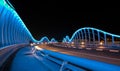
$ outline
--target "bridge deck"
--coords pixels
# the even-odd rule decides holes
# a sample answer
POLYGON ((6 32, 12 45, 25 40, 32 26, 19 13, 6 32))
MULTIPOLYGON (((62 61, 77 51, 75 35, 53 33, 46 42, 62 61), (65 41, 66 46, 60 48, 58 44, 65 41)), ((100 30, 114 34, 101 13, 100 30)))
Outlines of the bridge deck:
MULTIPOLYGON (((35 70, 33 71, 59 71, 61 67, 61 66, 41 56, 37 56, 37 54, 32 53, 35 51, 30 47, 25 47, 21 49, 15 54, 13 61, 10 62, 13 64, 10 64, 10 69, 5 71, 9 71, 31 71, 35 70)), ((109 53, 109 54, 105 52, 101 52, 90 50, 84 50, 72 49, 60 47, 54 47, 50 45, 38 45, 39 47, 50 50, 58 52, 65 54, 67 54, 77 56, 83 58, 85 58, 95 60, 104 62, 110 64, 108 63, 113 64, 114 64, 118 66, 120 66, 120 56, 119 54, 109 53)))
POLYGON ((57 52, 63 53, 66 54, 73 55, 79 57, 81 57, 94 60, 101 61, 107 63, 114 64, 120 66, 120 54, 118 53, 107 52, 101 51, 91 50, 77 49, 71 48, 59 47, 55 47, 50 45, 46 45, 42 44, 44 45, 38 45, 39 47, 50 50, 57 52))
POLYGON ((31 49, 28 47, 24 47, 26 48, 22 48, 15 56, 11 65, 10 71, 34 71, 32 70, 37 71, 52 71, 50 69, 45 66, 42 62, 42 61, 37 60, 32 53, 31 49))

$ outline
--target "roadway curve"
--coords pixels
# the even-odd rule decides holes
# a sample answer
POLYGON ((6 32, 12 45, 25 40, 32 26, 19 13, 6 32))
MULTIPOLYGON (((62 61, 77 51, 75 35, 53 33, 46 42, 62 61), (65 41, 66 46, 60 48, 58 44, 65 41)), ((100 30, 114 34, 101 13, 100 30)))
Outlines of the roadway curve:
POLYGON ((65 54, 67 54, 75 56, 89 59, 94 60, 101 61, 107 63, 114 64, 120 66, 120 54, 119 53, 109 52, 100 51, 92 50, 79 49, 71 48, 60 47, 56 47, 50 44, 45 45, 47 44, 41 44, 37 46, 40 46, 38 47, 45 49, 53 51, 58 52, 65 54))

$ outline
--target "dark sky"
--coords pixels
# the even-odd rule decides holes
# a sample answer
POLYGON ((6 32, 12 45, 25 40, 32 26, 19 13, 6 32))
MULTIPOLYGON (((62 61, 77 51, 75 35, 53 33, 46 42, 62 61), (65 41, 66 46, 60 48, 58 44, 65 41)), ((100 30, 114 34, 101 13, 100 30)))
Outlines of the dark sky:
POLYGON ((19 0, 10 0, 12 4, 15 8, 17 12, 27 27, 30 31, 34 38, 38 40, 44 36, 46 36, 51 39, 53 37, 58 40, 62 40, 64 36, 68 35, 71 37, 74 32, 78 29, 84 27, 92 27, 96 28, 112 33, 120 35, 120 25, 119 27, 120 21, 120 12, 119 10, 120 8, 107 8, 94 6, 94 7, 89 6, 85 7, 87 5, 77 2, 61 2, 63 1, 59 2, 54 0, 19 0))

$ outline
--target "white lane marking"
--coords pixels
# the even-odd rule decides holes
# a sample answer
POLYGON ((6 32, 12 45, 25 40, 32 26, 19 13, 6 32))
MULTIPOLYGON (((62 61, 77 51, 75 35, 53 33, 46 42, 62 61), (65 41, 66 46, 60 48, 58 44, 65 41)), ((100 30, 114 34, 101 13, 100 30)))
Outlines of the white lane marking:
POLYGON ((103 51, 103 49, 95 49, 98 51, 103 51))
POLYGON ((91 50, 93 48, 86 48, 86 50, 91 50))
POLYGON ((111 52, 119 52, 119 50, 108 50, 111 52))

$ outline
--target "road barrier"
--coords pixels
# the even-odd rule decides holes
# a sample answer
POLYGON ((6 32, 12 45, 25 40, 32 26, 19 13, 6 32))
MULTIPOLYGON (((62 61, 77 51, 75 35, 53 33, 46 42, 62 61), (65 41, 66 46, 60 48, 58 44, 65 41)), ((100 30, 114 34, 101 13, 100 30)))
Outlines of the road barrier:
POLYGON ((59 65, 60 65, 60 71, 68 70, 71 71, 120 71, 120 66, 115 65, 106 63, 93 60, 85 59, 86 58, 81 58, 73 56, 68 55, 66 54, 62 54, 58 52, 54 52, 49 50, 42 49, 44 50, 36 51, 41 53, 38 54, 36 55, 40 55, 53 62, 59 65))
POLYGON ((20 44, 16 44, 8 46, 1 48, 0 49, 0 71, 1 69, 4 65, 5 63, 12 54, 19 49, 28 45, 29 44, 25 44, 24 43, 20 44))

